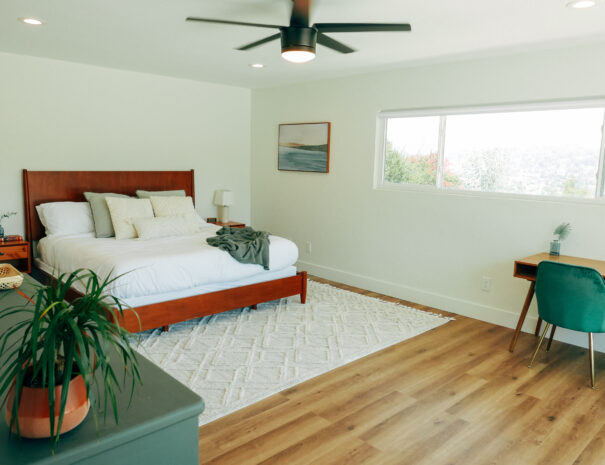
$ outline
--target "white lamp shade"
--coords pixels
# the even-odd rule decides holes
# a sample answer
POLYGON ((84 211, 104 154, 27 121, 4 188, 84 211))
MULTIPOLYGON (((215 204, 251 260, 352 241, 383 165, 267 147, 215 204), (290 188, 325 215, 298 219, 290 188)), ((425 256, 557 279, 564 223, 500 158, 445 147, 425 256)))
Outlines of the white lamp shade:
POLYGON ((216 190, 214 196, 214 204, 218 206, 229 206, 234 205, 234 193, 229 190, 216 190))

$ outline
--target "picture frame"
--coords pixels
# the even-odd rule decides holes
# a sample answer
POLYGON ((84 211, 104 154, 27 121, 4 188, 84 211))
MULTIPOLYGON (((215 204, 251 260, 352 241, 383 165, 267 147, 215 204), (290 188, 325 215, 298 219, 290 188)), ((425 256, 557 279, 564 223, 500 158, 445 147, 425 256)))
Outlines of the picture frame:
POLYGON ((329 173, 331 122, 316 122, 314 123, 288 123, 279 125, 278 144, 278 171, 290 171, 324 173, 329 173))

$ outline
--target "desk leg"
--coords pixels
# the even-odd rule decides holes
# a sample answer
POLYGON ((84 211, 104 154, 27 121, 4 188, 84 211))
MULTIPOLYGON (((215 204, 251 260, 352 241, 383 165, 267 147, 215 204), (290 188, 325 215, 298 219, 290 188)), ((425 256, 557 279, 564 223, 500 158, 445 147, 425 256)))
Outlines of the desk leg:
POLYGON ((509 351, 513 352, 520 332, 527 314, 531 302, 534 295, 535 285, 535 281, 531 281, 529 289, 526 297, 525 302, 523 307, 514 333, 509 347, 509 351))

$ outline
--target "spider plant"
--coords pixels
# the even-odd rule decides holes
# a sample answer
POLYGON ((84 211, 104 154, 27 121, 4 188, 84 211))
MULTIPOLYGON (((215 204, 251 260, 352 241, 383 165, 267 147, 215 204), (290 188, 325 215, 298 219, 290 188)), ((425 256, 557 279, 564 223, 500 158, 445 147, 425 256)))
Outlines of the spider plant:
POLYGON ((80 269, 68 274, 63 274, 49 285, 39 287, 30 299, 31 305, 24 300, 24 305, 0 310, 0 319, 16 315, 26 317, 8 327, 0 337, 0 354, 6 354, 0 372, 0 406, 4 406, 11 390, 15 393, 12 408, 11 428, 20 436, 18 414, 20 397, 25 386, 47 388, 49 411, 54 412, 58 402, 59 407, 57 419, 50 415, 50 434, 53 450, 58 443, 71 379, 78 375, 82 375, 95 418, 97 408, 101 409, 105 420, 110 406, 117 424, 118 418, 116 395, 126 384, 126 379, 130 378, 130 397, 131 401, 136 382, 141 382, 136 355, 130 345, 130 333, 119 326, 117 317, 124 314, 124 308, 119 299, 106 293, 107 287, 119 277, 102 279, 91 270, 80 269), (71 287, 78 282, 84 284, 85 292, 71 301, 66 301, 71 287), (55 390, 50 386, 62 386, 60 398, 55 398, 55 390), (110 359, 114 360, 117 352, 119 363, 110 364, 110 359), (121 370, 124 380, 118 381, 121 370), (96 397, 91 387, 96 387, 96 397))

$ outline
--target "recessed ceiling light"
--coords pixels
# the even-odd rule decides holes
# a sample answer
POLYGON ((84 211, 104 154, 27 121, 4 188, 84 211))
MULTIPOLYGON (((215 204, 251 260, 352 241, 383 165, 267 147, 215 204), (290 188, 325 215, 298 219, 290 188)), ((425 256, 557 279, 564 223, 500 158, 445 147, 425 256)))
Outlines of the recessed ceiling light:
POLYGON ((35 18, 20 18, 19 20, 24 23, 30 25, 34 25, 38 26, 43 24, 43 21, 39 19, 35 18))
POLYGON ((248 65, 252 68, 258 69, 263 68, 264 68, 265 65, 261 63, 253 63, 248 65))
POLYGON ((567 4, 567 7, 577 9, 583 9, 592 7, 596 5, 598 1, 594 0, 576 0, 567 4))

